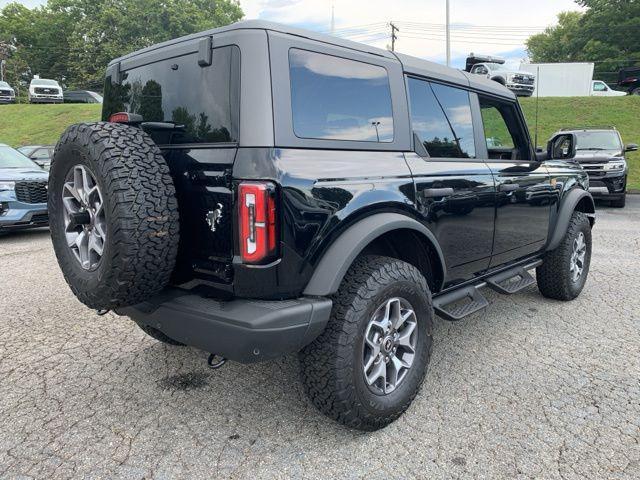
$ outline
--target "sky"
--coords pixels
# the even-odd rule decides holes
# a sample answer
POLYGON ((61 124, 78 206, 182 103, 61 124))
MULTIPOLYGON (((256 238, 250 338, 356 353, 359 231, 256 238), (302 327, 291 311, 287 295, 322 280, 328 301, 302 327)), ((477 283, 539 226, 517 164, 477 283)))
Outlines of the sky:
MULTIPOLYGON (((396 51, 439 62, 445 62, 446 52, 444 37, 445 0, 239 0, 247 19, 260 19, 278 22, 328 33, 331 28, 331 14, 333 5, 336 35, 384 48, 390 43, 388 22, 393 21, 399 28, 396 51)), ((506 58, 508 63, 515 64, 526 57, 524 42, 527 36, 556 23, 557 14, 563 11, 581 9, 571 0, 450 0, 450 15, 452 27, 451 57, 453 66, 463 66, 465 57, 470 53, 494 55, 506 58)), ((20 0, 25 5, 31 7, 42 4, 45 0, 20 0)), ((10 0, 0 0, 0 8, 7 4, 10 0)))

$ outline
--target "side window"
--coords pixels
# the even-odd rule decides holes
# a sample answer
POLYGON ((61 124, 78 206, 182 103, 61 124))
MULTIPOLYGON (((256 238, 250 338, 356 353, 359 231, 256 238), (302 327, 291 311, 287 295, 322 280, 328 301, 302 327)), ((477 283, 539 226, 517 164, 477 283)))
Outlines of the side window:
POLYGON ((408 78, 408 84, 410 99, 412 129, 418 137, 431 157, 452 158, 467 158, 475 156, 475 149, 469 97, 466 91, 434 84, 413 78, 408 78))
POLYGON ((290 49, 289 56, 293 126, 295 135, 301 138, 380 142, 393 142, 394 132, 391 93, 387 70, 382 67, 348 59, 297 49, 290 49))
POLYGON ((515 106, 509 103, 487 98, 480 97, 480 103, 485 139, 488 152, 490 159, 505 159, 528 160, 530 155, 528 145, 526 132, 522 129, 515 106))
POLYGON ((600 82, 597 82, 593 84, 593 90, 596 91, 606 91, 607 89, 606 85, 604 83, 600 82))

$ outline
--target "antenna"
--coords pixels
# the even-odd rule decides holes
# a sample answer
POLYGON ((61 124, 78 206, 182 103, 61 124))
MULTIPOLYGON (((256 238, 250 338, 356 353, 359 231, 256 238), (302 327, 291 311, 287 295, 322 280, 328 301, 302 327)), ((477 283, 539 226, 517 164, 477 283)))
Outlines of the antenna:
POLYGON ((536 83, 536 99, 535 122, 535 128, 534 149, 538 149, 538 131, 539 97, 539 84, 540 72, 540 68, 541 67, 537 66, 536 83))

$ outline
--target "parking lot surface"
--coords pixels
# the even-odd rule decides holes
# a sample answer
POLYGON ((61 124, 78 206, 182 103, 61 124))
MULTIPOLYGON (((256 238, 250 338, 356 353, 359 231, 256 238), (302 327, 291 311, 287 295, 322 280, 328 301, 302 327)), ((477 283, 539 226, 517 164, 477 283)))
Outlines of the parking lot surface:
POLYGON ((129 319, 111 314, 101 317, 81 305, 72 295, 58 269, 47 231, 28 232, 0 237, 0 478, 158 478, 473 478, 640 478, 640 196, 633 196, 624 210, 599 207, 590 277, 582 296, 571 304, 543 299, 534 287, 510 297, 488 294, 492 303, 486 311, 454 325, 437 319, 433 357, 424 387, 409 411, 398 421, 380 432, 366 434, 345 429, 320 415, 306 399, 299 383, 296 357, 250 366, 231 363, 216 372, 206 368, 207 353, 190 348, 165 346, 144 335, 129 319))

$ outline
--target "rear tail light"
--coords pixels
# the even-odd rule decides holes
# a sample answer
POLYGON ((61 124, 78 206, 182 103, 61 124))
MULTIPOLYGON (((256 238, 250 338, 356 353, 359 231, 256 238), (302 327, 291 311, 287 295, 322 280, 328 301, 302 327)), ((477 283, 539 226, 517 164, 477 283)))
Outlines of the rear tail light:
POLYGON ((240 253, 244 263, 257 263, 274 256, 277 248, 275 187, 272 183, 264 182, 244 182, 239 185, 239 211, 240 253))
POLYGON ((138 114, 123 112, 113 113, 109 118, 109 122, 114 123, 125 123, 129 124, 134 123, 140 123, 143 121, 143 117, 138 114))

